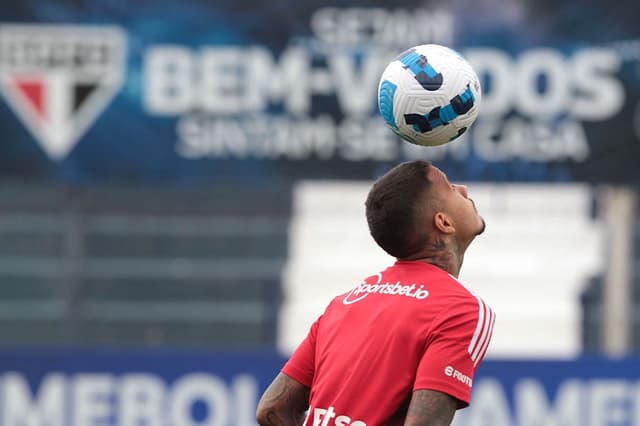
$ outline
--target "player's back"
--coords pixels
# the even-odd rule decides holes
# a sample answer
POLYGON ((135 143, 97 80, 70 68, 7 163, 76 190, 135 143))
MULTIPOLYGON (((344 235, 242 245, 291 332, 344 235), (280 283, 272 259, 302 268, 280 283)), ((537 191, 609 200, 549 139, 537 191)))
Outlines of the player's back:
MULTIPOLYGON (((443 380, 444 386, 449 386, 446 368, 438 366, 421 366, 431 341, 440 333, 446 332, 446 321, 456 309, 478 311, 478 299, 446 272, 424 262, 397 262, 393 266, 369 278, 348 293, 335 298, 315 325, 314 370, 310 399, 310 409, 306 424, 328 426, 402 424, 416 381, 416 372, 434 367, 434 381, 443 380)), ((451 338, 455 339, 456 329, 451 329, 451 338)))

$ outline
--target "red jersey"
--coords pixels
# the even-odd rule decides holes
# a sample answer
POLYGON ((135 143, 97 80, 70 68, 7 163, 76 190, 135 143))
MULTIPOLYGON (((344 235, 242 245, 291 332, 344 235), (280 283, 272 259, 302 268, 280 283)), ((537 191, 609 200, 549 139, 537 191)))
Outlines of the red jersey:
POLYGON ((333 299, 324 312, 313 324, 307 336, 282 369, 283 373, 310 388, 310 406, 305 426, 372 426, 402 424, 413 390, 430 389, 446 393, 458 399, 460 408, 469 405, 474 373, 486 353, 492 333, 495 317, 489 306, 447 272, 427 263, 415 261, 398 261, 384 271, 368 278, 352 290, 333 299))

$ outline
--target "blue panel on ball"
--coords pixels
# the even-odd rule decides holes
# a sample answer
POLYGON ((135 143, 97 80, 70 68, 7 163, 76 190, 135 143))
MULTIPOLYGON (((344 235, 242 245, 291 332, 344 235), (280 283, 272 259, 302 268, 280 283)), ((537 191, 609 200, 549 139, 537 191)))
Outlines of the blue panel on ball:
POLYGON ((467 89, 459 95, 455 97, 451 100, 451 106, 459 116, 469 111, 473 107, 475 99, 474 95, 469 86, 467 86, 467 89))
POLYGON ((405 114, 404 116, 406 125, 412 125, 415 131, 422 133, 433 130, 437 127, 448 124, 459 116, 468 112, 474 105, 475 98, 469 86, 460 94, 455 96, 446 106, 433 108, 429 113, 424 115, 416 114, 405 114))
POLYGON ((397 129, 397 127, 394 116, 393 107, 393 102, 397 86, 393 83, 385 79, 381 84, 379 95, 378 103, 380 112, 382 116, 388 125, 392 127, 397 129))
POLYGON ((429 63, 427 58, 424 55, 418 54, 415 50, 411 49, 402 54, 398 59, 406 68, 412 72, 415 78, 425 90, 433 91, 437 90, 441 87, 443 79, 442 74, 436 71, 429 63))

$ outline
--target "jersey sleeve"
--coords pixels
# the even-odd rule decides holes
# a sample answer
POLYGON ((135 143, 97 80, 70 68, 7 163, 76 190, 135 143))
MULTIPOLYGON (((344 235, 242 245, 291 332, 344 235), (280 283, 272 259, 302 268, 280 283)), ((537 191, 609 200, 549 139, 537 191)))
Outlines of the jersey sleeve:
POLYGON ((451 395, 459 401, 458 408, 469 406, 474 375, 486 352, 491 339, 495 318, 493 311, 479 297, 471 296, 462 301, 456 301, 443 310, 431 328, 427 338, 425 350, 419 364, 414 385, 414 390, 427 389, 436 390, 451 395))
POLYGON ((306 337, 297 348, 291 357, 284 366, 281 371, 298 382, 306 386, 311 387, 315 371, 315 351, 318 325, 322 317, 319 317, 312 325, 306 337))

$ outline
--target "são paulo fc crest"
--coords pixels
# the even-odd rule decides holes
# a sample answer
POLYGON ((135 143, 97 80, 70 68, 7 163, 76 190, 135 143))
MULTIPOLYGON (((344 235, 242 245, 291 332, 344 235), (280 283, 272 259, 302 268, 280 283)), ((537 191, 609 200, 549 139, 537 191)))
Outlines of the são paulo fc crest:
POLYGON ((50 157, 57 160, 63 159, 67 155, 120 89, 124 79, 126 40, 125 33, 118 27, 113 26, 0 24, 0 92, 12 109, 50 157))

